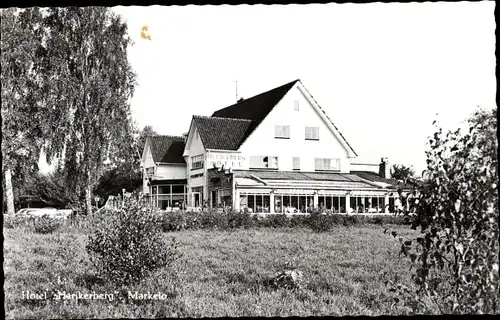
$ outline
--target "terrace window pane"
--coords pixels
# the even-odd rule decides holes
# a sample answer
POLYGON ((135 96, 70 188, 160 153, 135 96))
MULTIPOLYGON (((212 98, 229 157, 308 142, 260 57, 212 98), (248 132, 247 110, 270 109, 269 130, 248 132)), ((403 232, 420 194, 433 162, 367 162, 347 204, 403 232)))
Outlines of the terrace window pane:
POLYGON ((283 199, 282 195, 275 194, 274 201, 275 213, 281 213, 283 208, 283 199))
POLYGON ((172 193, 184 193, 184 185, 172 185, 172 193))
POLYGON ((379 206, 381 209, 380 213, 381 212, 385 212, 385 197, 380 197, 379 200, 379 206))
POLYGON ((248 195, 247 198, 248 204, 248 208, 249 208, 253 211, 251 212, 255 212, 255 198, 253 194, 252 195, 248 195))
POLYGON ((270 212, 270 196, 268 195, 264 195, 263 198, 263 212, 268 213, 270 212))
POLYGON ((340 206, 339 211, 341 213, 346 213, 346 197, 339 197, 340 206))
POLYGON ((350 199, 350 204, 349 204, 351 209, 353 210, 351 211, 357 212, 357 198, 355 196, 351 196, 350 199))
POLYGON ((337 196, 333 196, 332 209, 333 212, 337 213, 339 210, 339 197, 337 196))
POLYGON ((395 211, 395 198, 393 197, 389 197, 389 211, 390 213, 394 213, 395 211))
POLYGON ((286 207, 287 207, 291 205, 290 200, 290 195, 284 195, 282 196, 283 200, 283 206, 286 207))
POLYGON ((307 196, 306 198, 307 202, 307 206, 306 211, 307 212, 311 213, 314 207, 314 197, 312 196, 307 196))
POLYGON ((330 210, 332 210, 333 200, 332 202, 333 198, 332 196, 326 196, 325 203, 326 208, 330 210))
POLYGON ((298 199, 299 197, 299 202, 298 206, 299 212, 303 212, 302 213, 306 212, 306 197, 304 196, 299 196, 298 199))
POLYGON ((263 202, 262 195, 258 194, 260 195, 255 195, 256 201, 256 212, 263 212, 262 208, 263 204, 263 202))
POLYGON ((298 210, 299 209, 298 196, 294 195, 292 195, 291 198, 291 207, 298 210))

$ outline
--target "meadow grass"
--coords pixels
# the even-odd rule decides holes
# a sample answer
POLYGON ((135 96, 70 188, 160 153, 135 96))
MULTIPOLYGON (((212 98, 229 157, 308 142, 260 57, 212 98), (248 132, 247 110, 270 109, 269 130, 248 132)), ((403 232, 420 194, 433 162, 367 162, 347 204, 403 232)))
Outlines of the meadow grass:
MULTIPOLYGON (((351 227, 337 226, 331 232, 316 233, 304 228, 282 228, 237 229, 230 231, 204 230, 190 230, 163 234, 169 243, 172 236, 177 239, 182 256, 170 266, 159 271, 139 284, 118 288, 96 275, 85 250, 86 229, 64 226, 51 234, 37 234, 26 228, 4 229, 4 275, 5 310, 7 318, 130 318, 179 317, 298 316, 391 315, 408 313, 404 308, 391 307, 392 298, 384 284, 387 280, 399 279, 409 284, 409 262, 398 256, 399 242, 383 231, 387 226, 365 224, 351 227), (265 281, 277 272, 296 267, 303 272, 305 283, 301 289, 277 289, 266 286, 265 281), (59 291, 70 293, 86 293, 90 292, 114 294, 114 300, 55 300, 52 295, 59 291), (128 292, 163 293, 166 300, 127 300, 128 292), (22 296, 23 291, 48 292, 48 299, 27 299, 22 296)), ((406 226, 390 226, 403 235, 416 233, 406 226)))

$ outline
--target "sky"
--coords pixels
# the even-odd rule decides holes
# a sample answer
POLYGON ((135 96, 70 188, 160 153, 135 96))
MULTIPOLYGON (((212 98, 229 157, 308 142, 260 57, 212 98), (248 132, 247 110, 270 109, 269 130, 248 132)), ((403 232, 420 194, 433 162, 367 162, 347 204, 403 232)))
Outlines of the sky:
POLYGON ((396 3, 345 4, 202 6, 176 6, 112 7, 113 12, 121 15, 128 24, 129 34, 134 43, 129 49, 128 58, 137 75, 137 86, 131 102, 132 114, 139 127, 150 125, 160 134, 179 135, 187 132, 193 115, 211 115, 214 111, 236 103, 236 80, 238 97, 250 97, 296 79, 300 80, 336 125, 358 155, 356 162, 378 164, 381 157, 388 157, 391 164, 412 165, 419 174, 425 167, 426 138, 434 132, 432 122, 437 119, 444 128, 454 129, 478 107, 492 108, 496 105, 495 36, 494 1, 478 2, 396 3), (143 39, 140 32, 146 24, 152 40, 143 39))

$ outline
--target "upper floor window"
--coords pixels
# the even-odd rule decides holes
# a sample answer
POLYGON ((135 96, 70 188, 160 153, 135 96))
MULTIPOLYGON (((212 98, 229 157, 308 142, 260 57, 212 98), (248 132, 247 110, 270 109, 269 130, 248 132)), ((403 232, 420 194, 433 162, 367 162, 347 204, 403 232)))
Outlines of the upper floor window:
POLYGON ((305 127, 305 139, 308 140, 319 140, 319 127, 305 127))
POLYGON ((300 157, 293 157, 293 170, 300 170, 300 157))
POLYGON ((288 125, 275 125, 275 138, 289 139, 290 137, 290 126, 288 125))
POLYGON ((340 169, 340 159, 330 158, 315 158, 315 170, 318 171, 339 171, 340 169))
POLYGON ((191 169, 198 169, 203 168, 203 155, 196 155, 198 156, 193 156, 191 159, 191 169))
POLYGON ((253 169, 264 169, 262 168, 278 169, 278 157, 274 156, 250 156, 250 160, 249 167, 253 169))
POLYGON ((299 111, 299 100, 295 100, 294 103, 294 111, 299 111))

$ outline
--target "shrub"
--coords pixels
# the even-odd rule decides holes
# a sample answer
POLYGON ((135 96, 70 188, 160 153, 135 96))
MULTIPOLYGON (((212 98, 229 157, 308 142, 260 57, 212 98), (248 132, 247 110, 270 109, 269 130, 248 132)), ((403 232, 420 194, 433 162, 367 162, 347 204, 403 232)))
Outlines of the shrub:
POLYGON ((168 212, 158 213, 158 221, 161 226, 163 231, 165 232, 174 231, 179 231, 177 230, 185 229, 186 226, 185 217, 184 213, 183 213, 179 211, 175 212, 168 212))
POLYGON ((355 225, 363 223, 362 222, 362 218, 359 217, 355 215, 346 215, 348 216, 344 216, 343 223, 344 226, 351 226, 355 225))
POLYGON ((30 224, 33 220, 32 218, 28 216, 16 215, 9 215, 5 214, 4 216, 3 214, 3 224, 5 228, 14 229, 14 228, 18 228, 22 226, 26 226, 30 224))
POLYGON ((384 220, 381 216, 377 216, 372 218, 367 222, 375 224, 380 225, 384 224, 384 220))
MULTIPOLYGON (((169 246, 163 240, 162 227, 163 217, 156 211, 150 208, 142 208, 136 203, 126 203, 122 209, 116 212, 104 214, 96 218, 95 224, 87 242, 86 249, 92 262, 96 268, 98 273, 101 277, 109 280, 118 285, 133 283, 141 280, 157 269, 165 267, 178 256, 177 245, 174 238, 169 246)), ((175 213, 167 217, 176 217, 175 213)))
POLYGON ((251 216, 248 212, 243 212, 231 211, 227 213, 226 212, 227 226, 227 227, 232 228, 243 228, 247 229, 254 226, 254 221, 251 216))
MULTIPOLYGON (((415 283, 416 291, 398 283, 390 289, 401 297, 401 301, 413 308, 414 312, 425 312, 430 309, 429 299, 439 308, 441 313, 471 314, 498 313, 500 308, 499 289, 499 271, 498 176, 497 107, 490 111, 478 111, 469 121, 469 130, 464 134, 458 130, 444 134, 439 127, 429 141, 429 149, 427 153, 427 169, 425 173, 426 183, 413 193, 413 204, 411 210, 416 213, 412 219, 412 229, 420 228, 421 232, 415 239, 405 239, 392 232, 393 237, 398 237, 401 244, 400 253, 409 258, 414 272, 411 277, 415 283)), ((400 301, 397 296, 394 301, 400 301)))
POLYGON ((307 227, 308 221, 308 216, 304 215, 292 215, 289 219, 289 226, 293 228, 298 227, 307 227))
POLYGON ((61 225, 62 224, 60 220, 53 218, 52 218, 45 215, 43 216, 35 219, 33 225, 35 233, 44 234, 48 234, 52 233, 58 229, 61 225))
POLYGON ((322 214, 318 212, 312 212, 308 217, 308 226, 315 232, 326 232, 330 231, 333 227, 333 217, 332 215, 328 215, 322 214))
POLYGON ((285 215, 287 214, 270 214, 265 216, 264 215, 263 220, 267 221, 264 224, 269 227, 276 228, 281 228, 288 227, 289 225, 289 218, 285 215))

